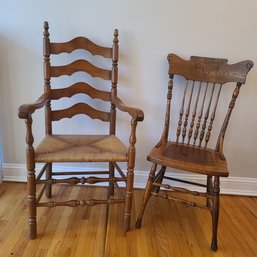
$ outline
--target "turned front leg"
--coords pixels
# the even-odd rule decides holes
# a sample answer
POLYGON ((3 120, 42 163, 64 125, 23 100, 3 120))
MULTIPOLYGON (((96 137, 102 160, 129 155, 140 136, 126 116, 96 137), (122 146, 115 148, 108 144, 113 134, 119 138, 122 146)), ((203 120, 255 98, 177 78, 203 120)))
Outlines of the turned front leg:
POLYGON ((132 204, 132 198, 133 190, 134 176, 135 156, 136 131, 137 121, 132 119, 131 124, 131 133, 129 141, 130 142, 130 146, 128 152, 128 164, 127 173, 126 192, 125 208, 124 221, 124 231, 129 231, 130 227, 131 214, 132 204))
POLYGON ((27 147, 26 151, 27 163, 27 194, 29 217, 28 219, 29 239, 33 239, 36 238, 37 233, 36 214, 36 187, 35 166, 35 162, 34 157, 35 155, 33 145, 34 139, 32 133, 32 119, 30 115, 26 121, 27 132, 26 139, 27 147))

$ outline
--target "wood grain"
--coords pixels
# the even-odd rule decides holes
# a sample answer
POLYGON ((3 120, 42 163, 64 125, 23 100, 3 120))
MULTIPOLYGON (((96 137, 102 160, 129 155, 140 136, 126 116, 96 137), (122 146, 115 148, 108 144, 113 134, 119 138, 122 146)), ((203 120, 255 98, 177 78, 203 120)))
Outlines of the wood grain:
POLYGON ((206 82, 223 84, 229 82, 236 82, 244 84, 246 80, 247 73, 253 66, 253 62, 249 60, 244 61, 233 64, 228 64, 228 59, 223 59, 211 58, 205 57, 191 56, 190 60, 185 60, 178 56, 174 54, 169 54, 168 59, 170 66, 169 70, 169 74, 175 74, 183 76, 189 80, 206 82))
MULTIPOLYGON (((56 210, 47 208, 39 208, 37 213, 38 221, 38 238, 34 240, 27 240, 26 183, 11 183, 4 182, 0 187, 0 256, 27 257, 35 256, 48 257, 84 256, 89 257, 118 257, 122 256, 131 257, 186 257, 190 256, 205 257, 242 257, 256 257, 257 245, 257 197, 231 196, 221 196, 220 224, 219 229, 219 251, 214 253, 209 248, 209 240, 211 236, 211 220, 208 213, 203 210, 186 206, 172 202, 168 202, 162 199, 152 198, 146 208, 145 215, 141 229, 133 229, 126 233, 121 230, 124 204, 108 206, 104 205, 87 208, 77 207, 79 208, 60 207, 56 210)), ((77 197, 82 198, 104 198, 108 192, 108 188, 98 187, 71 186, 58 185, 53 192, 53 197, 60 201, 66 198, 72 199, 77 197)), ((143 193, 143 190, 135 190, 132 209, 132 222, 135 223, 135 217, 139 210, 143 193)), ((187 196, 189 200, 195 196, 187 196)))

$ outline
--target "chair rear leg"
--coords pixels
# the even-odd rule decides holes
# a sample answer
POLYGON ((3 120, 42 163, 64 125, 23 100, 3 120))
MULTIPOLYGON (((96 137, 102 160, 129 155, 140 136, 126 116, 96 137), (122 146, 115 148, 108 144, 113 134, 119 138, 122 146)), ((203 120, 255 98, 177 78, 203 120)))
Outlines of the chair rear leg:
POLYGON ((149 199, 150 199, 151 195, 152 188, 155 177, 156 167, 157 169, 157 164, 155 163, 154 162, 151 168, 151 172, 150 170, 149 176, 146 187, 144 193, 143 199, 141 205, 139 215, 136 222, 136 228, 140 228, 143 216, 145 209, 146 206, 149 199))
MULTIPOLYGON (((114 176, 114 166, 112 162, 109 162, 109 177, 111 180, 114 176)), ((109 186, 108 191, 109 196, 114 195, 114 184, 113 182, 109 182, 109 186)))
MULTIPOLYGON (((154 182, 161 184, 163 180, 165 174, 166 168, 166 166, 162 166, 160 170, 157 174, 155 178, 154 182)), ((154 186, 154 187, 153 191, 157 193, 159 193, 160 189, 160 186, 154 186)))
MULTIPOLYGON (((207 178, 207 184, 206 191, 208 197, 210 195, 211 195, 212 178, 213 177, 208 175, 207 178)), ((206 207, 210 207, 210 199, 207 197, 206 200, 206 207)))
POLYGON ((219 202, 220 184, 219 177, 215 176, 214 180, 213 197, 212 215, 212 237, 211 248, 214 252, 215 251, 218 249, 217 238, 217 234, 219 215, 219 202))
MULTIPOLYGON (((46 171, 46 180, 48 180, 52 179, 52 163, 48 163, 48 165, 46 171)), ((47 198, 51 198, 52 196, 52 184, 48 183, 49 184, 46 184, 45 194, 47 198)))

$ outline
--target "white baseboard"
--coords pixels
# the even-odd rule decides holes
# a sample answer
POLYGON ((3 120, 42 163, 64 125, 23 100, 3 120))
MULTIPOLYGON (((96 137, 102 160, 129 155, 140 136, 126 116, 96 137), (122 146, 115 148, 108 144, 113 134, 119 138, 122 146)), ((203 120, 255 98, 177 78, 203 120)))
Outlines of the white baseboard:
MULTIPOLYGON (((257 178, 233 177, 226 178, 221 178, 221 194, 240 195, 257 196, 257 178)), ((3 181, 26 182, 26 166, 23 164, 18 164, 4 163, 3 166, 3 181)), ((206 181, 206 176, 184 173, 179 172, 175 170, 169 173, 176 178, 186 180, 190 180, 195 182, 204 184, 206 181)), ((148 177, 149 171, 135 171, 135 175, 134 186, 136 188, 144 188, 148 177)), ((75 171, 85 171, 83 167, 78 165, 70 166, 59 165, 55 167, 55 171, 63 171, 63 172, 72 170, 75 171)), ((195 190, 197 188, 194 186, 188 185, 184 186, 191 190, 195 190)), ((174 184, 179 187, 180 183, 177 182, 174 184)), ((40 170, 40 165, 36 168, 40 170)), ((92 168, 86 170, 93 170, 92 168)), ((100 185, 105 185, 103 184, 97 184, 100 185)))

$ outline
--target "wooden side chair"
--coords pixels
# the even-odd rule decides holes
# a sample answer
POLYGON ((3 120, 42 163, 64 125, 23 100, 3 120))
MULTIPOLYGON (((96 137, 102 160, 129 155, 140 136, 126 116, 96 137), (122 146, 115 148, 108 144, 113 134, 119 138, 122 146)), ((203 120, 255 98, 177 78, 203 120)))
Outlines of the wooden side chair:
MULTIPOLYGON (((113 47, 101 47, 84 37, 77 37, 66 43, 56 43, 50 42, 47 21, 44 25, 43 51, 44 59, 44 93, 36 102, 19 106, 19 118, 25 119, 27 132, 26 137, 27 147, 26 151, 27 161, 27 180, 29 219, 29 239, 37 238, 36 208, 41 207, 68 206, 73 207, 80 206, 91 206, 101 204, 125 203, 124 224, 124 230, 128 232, 130 225, 131 207, 135 159, 136 128, 138 122, 143 120, 144 116, 143 111, 126 105, 117 97, 118 59, 119 50, 118 39, 118 30, 114 29, 113 47), (109 186, 105 199, 83 199, 58 202, 51 200, 44 201, 40 200, 45 190, 46 198, 52 198, 52 185, 60 183, 79 184, 94 184, 99 182, 107 182, 109 186), (87 135, 55 134, 52 130, 52 123, 65 118, 70 118, 78 114, 83 114, 95 119, 105 122, 107 130, 105 135, 87 135), (50 62, 50 56, 65 53, 70 53, 78 49, 87 50, 92 58, 96 55, 102 56, 109 64, 109 69, 101 68, 82 58, 61 66, 52 66, 50 62), (68 172, 57 172, 53 170, 52 163, 62 163, 66 162, 92 162, 97 163, 102 162, 107 163, 108 170, 102 171, 68 172), (101 100, 110 103, 107 111, 98 110, 83 101, 61 110, 52 108, 51 101, 60 99, 64 100, 78 94, 87 94, 92 100, 97 99, 96 104, 101 100), (115 135, 116 127, 116 109, 128 113, 131 117, 131 133, 128 139, 128 147, 115 135), (32 120, 32 115, 34 111, 43 107, 45 111, 45 136, 35 149, 33 145, 32 120), (80 71, 89 75, 95 85, 91 85, 85 81, 78 82, 68 87, 53 89, 51 85, 51 78, 55 78, 54 82, 61 76, 66 75, 70 76, 80 71), (35 163, 44 163, 42 170, 35 176, 35 163), (127 163, 127 174, 125 175, 117 162, 127 163), (96 86, 97 82, 107 83, 106 92, 96 86), (125 191, 121 190, 118 183, 126 183, 125 191), (43 190, 36 190, 38 184, 43 185, 43 190), (116 188, 119 195, 114 197, 113 195, 116 188), (58 176, 71 176, 67 178, 58 178, 58 176)), ((89 78, 86 74, 84 78, 81 74, 80 79, 89 78)), ((76 97, 72 99, 83 99, 76 97)))
MULTIPOLYGON (((152 195, 188 205, 205 209, 210 211, 212 219, 212 233, 211 250, 216 251, 218 247, 217 242, 217 231, 219 215, 219 209, 220 177, 228 177, 229 174, 226 160, 223 153, 223 144, 225 135, 233 108, 237 99, 241 85, 245 83, 247 74, 253 66, 253 62, 249 61, 245 61, 234 64, 228 64, 226 59, 220 59, 192 56, 189 60, 185 60, 174 54, 168 54, 169 70, 169 77, 167 98, 166 113, 163 132, 159 141, 150 152, 147 158, 152 164, 139 215, 136 224, 137 228, 141 227, 141 223, 145 208, 149 199, 152 195), (213 140, 215 146, 209 149, 208 144, 215 125, 214 120, 221 111, 218 104, 221 97, 221 92, 224 87, 231 86, 231 83, 236 85, 231 99, 228 105, 228 110, 223 115, 224 120, 220 127, 216 132, 217 140, 213 140), (179 87, 177 92, 181 97, 181 106, 176 119, 178 119, 176 132, 171 141, 169 134, 171 101, 172 95, 175 91, 175 83, 179 87), (203 184, 176 178, 165 174, 166 167, 190 172, 207 176, 207 183, 203 184), (199 201, 191 200, 181 197, 181 193, 185 193, 206 198, 206 204, 199 201), (183 187, 183 182, 196 186, 205 187, 204 192, 191 191, 183 187), (172 180, 181 183, 182 186, 173 186, 163 181, 164 178, 167 181, 172 180), (156 175, 157 165, 161 167, 156 175), (179 197, 175 193, 179 193, 179 197)), ((176 101, 178 96, 174 95, 176 101)), ((176 113, 172 113, 173 118, 176 113)))

